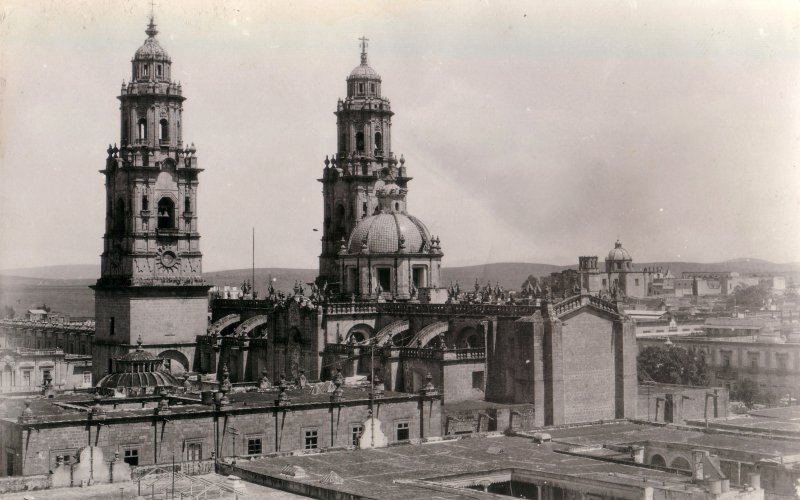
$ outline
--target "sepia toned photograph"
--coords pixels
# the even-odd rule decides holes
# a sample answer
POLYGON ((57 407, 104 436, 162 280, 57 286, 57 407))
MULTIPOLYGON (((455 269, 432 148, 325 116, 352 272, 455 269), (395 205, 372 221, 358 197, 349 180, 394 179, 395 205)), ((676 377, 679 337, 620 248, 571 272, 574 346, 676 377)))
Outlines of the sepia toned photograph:
POLYGON ((797 1, 511 1, 3 0, 0 11, 0 499, 324 499, 800 500, 800 5, 797 1))

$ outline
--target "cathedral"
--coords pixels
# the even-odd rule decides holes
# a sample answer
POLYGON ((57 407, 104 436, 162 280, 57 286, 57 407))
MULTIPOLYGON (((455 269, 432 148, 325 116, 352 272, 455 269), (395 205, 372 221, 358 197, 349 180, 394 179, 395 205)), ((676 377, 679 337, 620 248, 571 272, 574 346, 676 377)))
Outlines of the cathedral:
POLYGON ((338 152, 330 159, 326 158, 321 182, 323 186, 324 220, 318 281, 347 296, 367 300, 407 300, 418 297, 421 289, 435 289, 439 287, 442 255, 439 239, 432 236, 423 222, 409 213, 407 208, 408 176, 404 158, 397 159, 392 151, 391 118, 393 114, 389 100, 382 96, 381 77, 368 63, 367 38, 361 38, 361 63, 347 77, 347 97, 337 103, 338 152))
POLYGON ((138 339, 143 349, 165 360, 170 371, 176 373, 191 370, 196 336, 206 330, 209 286, 202 277, 202 256, 199 246, 197 207, 198 178, 201 171, 194 145, 184 145, 182 134, 183 88, 171 78, 171 59, 156 38, 158 32, 151 16, 144 43, 136 51, 132 60, 130 81, 122 84, 118 98, 120 102, 120 147, 109 145, 104 170, 106 198, 105 229, 100 278, 94 286, 96 326, 93 369, 94 381, 115 370, 114 360, 136 350, 138 339))
MULTIPOLYGON (((183 89, 171 79, 171 60, 156 38, 157 30, 151 17, 146 40, 132 58, 131 79, 120 90, 120 146, 109 146, 105 169, 106 217, 101 277, 95 285, 97 323, 93 356, 94 380, 108 393, 152 394, 156 386, 186 386, 178 380, 184 372, 197 384, 234 383, 270 385, 270 381, 319 381, 344 375, 384 387, 387 391, 416 394, 438 386, 447 400, 484 400, 488 403, 520 404, 539 413, 529 415, 529 424, 574 422, 584 418, 617 418, 633 414, 635 363, 631 322, 612 303, 582 293, 559 300, 530 296, 516 302, 501 290, 466 292, 441 287, 442 244, 420 219, 410 214, 407 198, 411 179, 404 156, 396 157, 392 144, 392 108, 382 91, 382 79, 369 63, 366 38, 361 38, 360 62, 346 78, 346 96, 336 104, 337 151, 325 159, 321 178, 324 215, 318 278, 309 290, 299 282, 289 294, 269 288, 265 298, 213 299, 208 323, 209 285, 202 277, 197 210, 199 169, 195 145, 186 146, 182 138, 183 89), (576 387, 593 387, 581 412, 565 406, 559 381, 565 368, 547 360, 556 357, 580 364, 589 353, 605 360, 597 373, 569 374, 576 387), (561 347, 579 338, 592 349, 572 352, 561 347)), ((632 273, 629 256, 619 244, 607 261, 607 273, 622 276, 632 273)))

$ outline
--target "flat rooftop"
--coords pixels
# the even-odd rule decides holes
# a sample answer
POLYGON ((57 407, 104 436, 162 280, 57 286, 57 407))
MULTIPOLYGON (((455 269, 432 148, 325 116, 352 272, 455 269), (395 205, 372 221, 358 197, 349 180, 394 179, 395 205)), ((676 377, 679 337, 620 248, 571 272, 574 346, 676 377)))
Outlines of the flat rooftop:
POLYGON ((639 486, 645 484, 684 491, 692 491, 698 488, 691 484, 689 476, 629 465, 601 461, 585 457, 557 453, 552 444, 535 444, 531 438, 498 435, 432 442, 415 445, 401 445, 378 449, 332 452, 269 458, 238 462, 236 467, 288 483, 296 482, 367 498, 393 499, 428 498, 452 499, 484 494, 471 490, 444 486, 433 489, 419 483, 427 481, 440 485, 452 476, 485 476, 494 472, 508 470, 521 470, 570 476, 576 479, 590 477, 619 484, 639 486), (287 466, 301 467, 308 477, 301 478, 283 475, 282 470, 287 466), (343 479, 343 484, 326 484, 323 478, 333 472, 343 479))
POLYGON ((589 446, 607 444, 630 444, 648 441, 665 442, 737 450, 776 456, 795 454, 800 447, 800 441, 741 435, 729 433, 707 433, 700 430, 690 430, 628 422, 559 429, 543 430, 549 433, 557 444, 568 444, 576 446, 589 446))

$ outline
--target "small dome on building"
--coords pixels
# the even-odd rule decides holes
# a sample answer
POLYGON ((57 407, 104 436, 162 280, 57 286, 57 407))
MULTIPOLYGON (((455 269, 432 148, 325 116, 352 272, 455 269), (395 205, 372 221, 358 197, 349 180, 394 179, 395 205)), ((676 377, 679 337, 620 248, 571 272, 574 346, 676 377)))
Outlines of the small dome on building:
POLYGON ((156 29, 153 19, 151 17, 151 20, 146 31, 148 37, 142 46, 138 48, 133 59, 139 60, 146 59, 169 61, 169 55, 160 45, 154 36, 159 32, 156 29))
POLYGON ((376 80, 380 82, 381 78, 374 69, 369 66, 368 61, 367 51, 366 51, 368 39, 361 37, 362 46, 361 59, 360 65, 353 69, 349 75, 348 80, 357 79, 376 80))
POLYGON ((348 252, 352 254, 362 252, 362 248, 366 245, 364 249, 370 253, 423 253, 429 245, 431 240, 430 233, 425 225, 418 219, 412 216, 396 212, 394 213, 382 213, 368 217, 360 221, 352 232, 347 246, 348 252))
POLYGON ((622 247, 621 243, 618 239, 615 243, 615 247, 610 251, 608 255, 607 260, 612 261, 632 261, 632 257, 630 256, 629 252, 622 247))
POLYGON ((116 359, 114 373, 107 374, 96 383, 97 388, 113 390, 126 393, 130 395, 136 395, 153 393, 158 387, 180 387, 181 383, 169 372, 163 368, 164 360, 148 352, 143 350, 141 339, 139 337, 137 349, 116 359))
POLYGON ((349 79, 369 79, 380 80, 381 78, 379 74, 372 68, 364 62, 352 70, 348 78, 349 79))

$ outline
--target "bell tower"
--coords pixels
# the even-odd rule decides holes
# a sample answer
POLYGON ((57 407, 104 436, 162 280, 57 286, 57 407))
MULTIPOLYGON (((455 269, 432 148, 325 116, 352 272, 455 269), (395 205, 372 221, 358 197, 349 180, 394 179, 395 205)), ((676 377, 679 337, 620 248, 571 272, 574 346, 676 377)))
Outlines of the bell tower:
POLYGON ((197 193, 199 169, 195 146, 184 147, 182 136, 183 93, 181 85, 171 79, 171 59, 155 38, 158 32, 151 14, 146 40, 133 56, 130 82, 123 81, 120 91, 120 147, 108 145, 105 168, 99 172, 105 176, 106 204, 104 245, 101 257, 101 277, 94 286, 96 326, 93 367, 95 381, 112 368, 112 359, 137 348, 136 341, 140 337, 144 349, 167 359, 173 372, 191 369, 196 335, 204 334, 207 324, 207 294, 209 286, 202 277, 202 255, 199 248, 197 193))
POLYGON ((399 164, 392 151, 391 121, 393 114, 389 100, 382 95, 382 81, 380 75, 369 65, 367 49, 368 38, 362 37, 360 63, 346 79, 346 98, 338 101, 336 110, 338 147, 336 153, 326 158, 322 177, 324 212, 322 250, 320 257, 319 280, 326 281, 336 289, 340 271, 336 262, 339 249, 343 241, 347 241, 353 229, 359 221, 380 211, 377 191, 383 184, 383 178, 391 177, 400 188, 405 189, 411 178, 406 176, 405 160, 401 157, 399 164))

